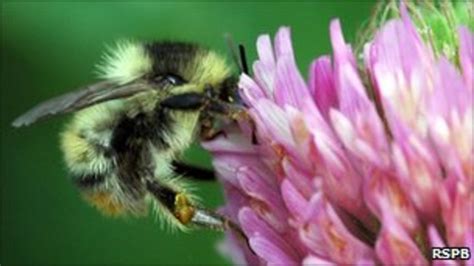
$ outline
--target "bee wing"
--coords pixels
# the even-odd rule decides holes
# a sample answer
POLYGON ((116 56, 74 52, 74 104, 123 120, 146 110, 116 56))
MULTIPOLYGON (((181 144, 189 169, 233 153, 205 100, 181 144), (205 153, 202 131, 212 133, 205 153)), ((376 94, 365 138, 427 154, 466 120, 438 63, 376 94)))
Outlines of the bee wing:
POLYGON ((129 97, 141 92, 152 89, 143 82, 133 82, 119 86, 109 81, 102 81, 76 90, 43 102, 39 104, 27 112, 17 118, 12 122, 12 126, 15 127, 27 126, 35 122, 52 116, 76 111, 92 105, 111 100, 129 97))

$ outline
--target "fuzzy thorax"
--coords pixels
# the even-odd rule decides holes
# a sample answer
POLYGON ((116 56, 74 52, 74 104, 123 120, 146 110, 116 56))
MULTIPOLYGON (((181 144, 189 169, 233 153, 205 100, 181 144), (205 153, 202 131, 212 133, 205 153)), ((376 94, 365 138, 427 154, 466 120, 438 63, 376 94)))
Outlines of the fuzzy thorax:
POLYGON ((124 40, 116 43, 116 45, 112 47, 108 47, 108 51, 103 57, 102 62, 97 66, 99 75, 101 78, 117 82, 119 84, 124 84, 134 80, 151 71, 154 62, 147 52, 144 46, 140 43, 128 40, 124 40))

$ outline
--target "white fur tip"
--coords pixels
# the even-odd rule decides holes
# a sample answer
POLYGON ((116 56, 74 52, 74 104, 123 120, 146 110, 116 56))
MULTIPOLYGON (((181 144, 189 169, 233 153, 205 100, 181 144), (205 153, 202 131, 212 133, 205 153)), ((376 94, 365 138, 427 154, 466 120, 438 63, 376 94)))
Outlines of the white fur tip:
POLYGON ((122 84, 129 82, 140 77, 151 70, 152 66, 152 60, 141 43, 129 40, 118 41, 114 46, 107 47, 107 51, 104 55, 101 63, 99 63, 97 67, 100 78, 110 80, 122 84))

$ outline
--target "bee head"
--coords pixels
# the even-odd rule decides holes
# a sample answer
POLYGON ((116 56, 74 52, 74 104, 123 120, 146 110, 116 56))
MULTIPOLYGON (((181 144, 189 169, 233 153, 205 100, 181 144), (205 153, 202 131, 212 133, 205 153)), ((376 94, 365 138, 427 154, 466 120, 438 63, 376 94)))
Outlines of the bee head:
POLYGON ((242 100, 239 94, 238 83, 238 78, 235 76, 230 76, 223 81, 217 91, 217 97, 222 101, 234 104, 241 105, 243 104, 242 100))
POLYGON ((236 81, 232 76, 230 69, 223 57, 214 52, 194 44, 179 42, 156 42, 145 44, 132 41, 120 41, 116 46, 108 48, 108 52, 103 56, 103 60, 98 66, 98 71, 102 81, 87 85, 70 92, 42 102, 15 120, 12 125, 16 127, 29 125, 35 122, 55 115, 74 112, 96 104, 108 101, 133 97, 147 110, 166 99, 176 96, 193 95, 201 97, 209 92, 210 87, 213 99, 217 98, 227 102, 232 102, 238 99, 236 81))
POLYGON ((194 92, 203 93, 206 88, 210 87, 214 90, 213 94, 225 101, 235 101, 237 97, 236 79, 233 75, 230 67, 224 58, 215 52, 192 43, 178 42, 154 42, 145 44, 131 41, 121 41, 114 47, 108 49, 103 61, 99 66, 99 72, 101 77, 119 84, 124 84, 136 80, 146 81, 150 85, 159 90, 164 90, 168 94, 177 94, 185 92, 194 92))

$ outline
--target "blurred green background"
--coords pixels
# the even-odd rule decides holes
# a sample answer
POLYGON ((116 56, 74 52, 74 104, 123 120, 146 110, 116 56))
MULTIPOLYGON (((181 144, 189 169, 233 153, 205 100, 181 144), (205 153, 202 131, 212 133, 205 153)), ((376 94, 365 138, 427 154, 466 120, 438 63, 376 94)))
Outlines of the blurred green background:
MULTIPOLYGON (((330 52, 328 29, 330 19, 336 17, 341 19, 346 38, 350 41, 354 40, 357 27, 368 17, 373 4, 369 1, 319 1, 288 3, 253 2, 227 3, 204 2, 154 3, 128 3, 124 2, 106 3, 53 3, 3 2, 1 8, 1 174, 1 245, 0 264, 76 263, 81 264, 113 263, 130 264, 146 263, 151 264, 230 264, 216 250, 216 245, 223 236, 221 233, 205 231, 171 234, 160 230, 153 217, 116 219, 104 217, 82 200, 68 178, 58 146, 58 134, 68 117, 63 117, 18 130, 10 128, 9 124, 17 116, 40 101, 80 85, 86 84, 94 79, 93 67, 98 61, 104 46, 120 38, 189 40, 199 42, 226 54, 223 33, 230 33, 247 47, 250 63, 255 57, 255 41, 258 35, 264 33, 274 34, 280 25, 291 25, 297 61, 304 76, 311 60, 319 55, 330 52)), ((199 194, 210 208, 222 205, 222 195, 218 183, 198 183, 199 194)), ((187 155, 189 161, 210 167, 210 157, 196 146, 187 155)))

